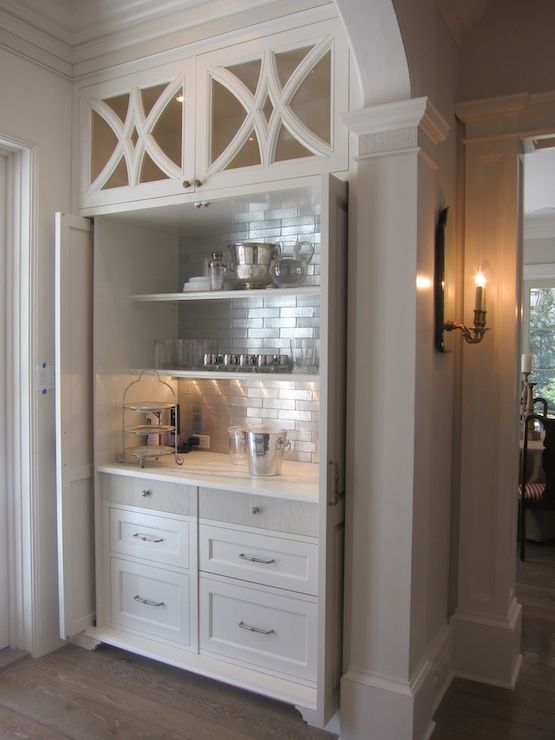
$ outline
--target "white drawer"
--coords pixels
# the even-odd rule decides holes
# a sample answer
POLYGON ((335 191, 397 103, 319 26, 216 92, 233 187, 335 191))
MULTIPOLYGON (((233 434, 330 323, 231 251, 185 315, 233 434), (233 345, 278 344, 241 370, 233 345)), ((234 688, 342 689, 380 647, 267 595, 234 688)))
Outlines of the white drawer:
POLYGON ((199 570, 313 595, 318 594, 318 545, 263 533, 256 533, 210 525, 199 524, 199 570))
POLYGON ((217 577, 200 577, 200 647, 202 652, 283 676, 293 676, 311 683, 316 678, 317 604, 315 600, 304 600, 298 597, 281 595, 272 590, 254 586, 246 587, 217 577))
POLYGON ((191 626, 190 579, 187 574, 169 571, 116 558, 111 558, 111 620, 113 625, 133 630, 155 638, 162 638, 179 644, 183 647, 195 648, 191 626))
POLYGON ((100 476, 103 498, 115 504, 129 505, 188 516, 196 514, 196 487, 162 481, 151 480, 146 478, 103 473, 100 476))
POLYGON ((204 518, 259 528, 308 536, 318 536, 318 504, 288 500, 252 494, 204 488, 200 487, 199 492, 199 517, 204 518))
POLYGON ((189 545, 189 521, 184 519, 173 519, 168 517, 109 506, 110 548, 111 552, 137 557, 158 563, 170 565, 186 569, 190 568, 189 545))

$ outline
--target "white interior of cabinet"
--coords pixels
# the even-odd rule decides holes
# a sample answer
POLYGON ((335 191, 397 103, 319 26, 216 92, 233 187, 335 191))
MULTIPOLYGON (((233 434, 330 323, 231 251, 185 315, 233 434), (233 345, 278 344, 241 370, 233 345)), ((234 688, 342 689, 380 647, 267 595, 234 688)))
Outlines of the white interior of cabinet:
MULTIPOLYGON (((265 289, 220 301, 132 302, 130 295, 179 292, 188 276, 202 274, 204 261, 211 251, 223 251, 231 241, 248 240, 293 243, 301 239, 314 243, 315 255, 309 266, 308 284, 318 285, 320 261, 320 193, 316 186, 217 200, 199 208, 191 204, 150 208, 99 217, 95 220, 95 310, 96 402, 98 427, 97 462, 112 462, 121 448, 121 399, 126 386, 134 377, 128 369, 152 368, 154 338, 213 338, 219 352, 287 352, 292 337, 319 337, 319 295, 282 295, 278 289, 265 289)), ((285 380, 247 376, 243 379, 178 378, 173 380, 181 410, 181 437, 193 434, 210 434, 211 451, 226 453, 228 448, 227 427, 252 420, 277 423, 287 430, 293 446, 288 458, 306 463, 319 461, 319 382, 313 379, 285 380)))

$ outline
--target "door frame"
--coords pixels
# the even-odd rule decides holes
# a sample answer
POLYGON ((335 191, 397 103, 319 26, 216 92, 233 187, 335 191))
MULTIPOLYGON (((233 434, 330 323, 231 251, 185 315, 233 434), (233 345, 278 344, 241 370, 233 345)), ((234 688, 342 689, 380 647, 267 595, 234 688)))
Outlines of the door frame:
POLYGON ((31 142, 0 134, 0 149, 7 158, 7 239, 5 281, 5 321, 6 363, 5 380, 6 418, 10 420, 11 433, 6 435, 6 463, 5 478, 6 490, 10 492, 7 503, 8 531, 9 625, 11 646, 34 653, 38 643, 38 627, 40 623, 37 573, 38 557, 37 438, 37 396, 35 392, 37 285, 37 154, 35 146, 31 142))

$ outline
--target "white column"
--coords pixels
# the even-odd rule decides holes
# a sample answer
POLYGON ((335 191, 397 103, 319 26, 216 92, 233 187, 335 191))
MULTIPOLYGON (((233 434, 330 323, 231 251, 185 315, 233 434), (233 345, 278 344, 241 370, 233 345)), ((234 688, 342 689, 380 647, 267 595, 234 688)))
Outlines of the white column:
MULTIPOLYGON (((358 135, 357 169, 350 193, 348 434, 348 499, 346 627, 347 670, 341 683, 341 739, 351 740, 423 740, 433 729, 434 684, 438 683, 440 639, 434 643, 435 656, 426 653, 426 627, 418 591, 421 576, 426 567, 419 522, 419 503, 428 496, 430 482, 421 480, 418 456, 419 389, 416 367, 422 356, 418 340, 420 301, 415 280, 423 257, 420 248, 425 224, 428 257, 433 248, 435 202, 423 205, 418 184, 435 178, 430 151, 446 137, 448 126, 425 98, 372 107, 346 115, 345 124, 358 135)), ((433 333, 428 325, 426 352, 433 353, 433 333)), ((426 305, 431 306, 431 294, 427 294, 426 305)))
POLYGON ((461 477, 459 527, 458 590, 456 611, 451 621, 453 636, 453 667, 456 675, 502 686, 514 686, 520 665, 521 608, 515 597, 516 517, 518 473, 519 363, 519 320, 521 265, 518 213, 520 136, 518 123, 529 96, 509 97, 495 104, 490 101, 461 105, 456 112, 467 125, 465 144, 465 284, 464 321, 471 324, 474 292, 473 275, 481 264, 487 279, 487 325, 490 330, 480 346, 463 346, 461 477))

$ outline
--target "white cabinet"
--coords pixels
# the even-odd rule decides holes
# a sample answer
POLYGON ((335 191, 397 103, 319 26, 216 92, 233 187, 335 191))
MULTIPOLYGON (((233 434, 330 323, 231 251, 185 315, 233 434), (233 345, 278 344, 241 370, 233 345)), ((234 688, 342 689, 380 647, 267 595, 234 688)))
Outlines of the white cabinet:
POLYGON ((189 520, 172 518, 141 512, 131 509, 109 506, 109 527, 110 549, 111 553, 134 557, 170 566, 186 569, 190 569, 190 539, 189 530, 191 525, 189 520))
POLYGON ((278 536, 275 532, 255 533, 220 521, 217 525, 199 524, 199 569, 202 571, 306 594, 318 595, 318 543, 304 538, 278 536))
POLYGON ((348 135, 340 117, 348 108, 348 47, 338 20, 328 20, 240 43, 236 42, 182 61, 77 88, 78 192, 77 207, 97 213, 116 204, 186 194, 197 200, 217 189, 348 169, 348 135))
POLYGON ((59 522, 62 634, 65 638, 84 630, 88 636, 293 703, 310 722, 324 726, 337 707, 341 657, 341 628, 344 446, 346 185, 327 175, 247 188, 234 197, 214 197, 210 207, 197 210, 188 202, 96 216, 93 235, 86 220, 58 217, 58 244, 59 291, 68 298, 59 301, 56 367, 59 399, 59 522), (116 464, 121 449, 122 393, 139 371, 152 367, 154 338, 192 336, 213 326, 218 339, 289 343, 289 337, 318 332, 320 343, 320 373, 309 376, 259 374, 256 388, 247 385, 253 375, 170 367, 163 375, 179 395, 182 427, 212 423, 213 457, 226 461, 205 469, 199 452, 185 455, 181 468, 168 463, 116 464), (268 289, 191 296, 178 292, 186 270, 199 255, 198 248, 232 232, 242 214, 257 213, 257 228, 264 228, 265 219, 286 238, 291 238, 291 209, 295 209, 294 224, 317 224, 318 269, 306 290, 268 289), (229 416, 252 400, 256 409, 288 427, 299 457, 276 478, 255 479, 229 462, 217 430, 221 427, 226 441, 229 416), (270 322, 250 334, 251 317, 250 306, 270 322), (226 408, 224 383, 238 391, 226 408), (215 403, 208 411, 198 410, 208 397, 215 403), (192 386, 199 395, 188 406, 192 386), (91 260, 94 264, 91 296, 91 260))
POLYGON ((78 198, 80 207, 92 207, 183 193, 194 188, 192 181, 195 165, 195 60, 185 60, 177 64, 168 65, 81 88, 78 92, 79 147, 78 168, 78 198))
POLYGON ((190 598, 193 576, 180 572, 164 570, 144 564, 112 557, 110 561, 110 606, 110 625, 142 633, 151 638, 165 640, 196 649, 195 641, 191 639, 191 630, 196 628, 196 613, 190 598))
POLYGON ((173 485, 157 481, 146 484, 144 479, 102 474, 97 477, 97 575, 96 579, 97 601, 97 629, 114 627, 146 636, 150 639, 179 644, 182 649, 197 651, 197 551, 196 488, 184 485, 173 485), (146 501, 161 510, 147 509, 140 505, 146 501))
POLYGON ((335 22, 329 21, 247 42, 200 55, 197 61, 198 100, 197 151, 197 172, 200 179, 211 187, 216 187, 264 181, 347 169, 347 135, 339 117, 348 109, 348 55, 346 43, 335 22))
POLYGON ((251 584, 234 583, 227 579, 204 576, 200 578, 200 650, 226 660, 232 660, 283 676, 289 676, 315 683, 317 670, 317 629, 318 609, 315 599, 286 596, 276 590, 264 588, 251 584))
MULTIPOLYGON (((317 682, 318 610, 318 543, 317 539, 300 536, 295 529, 306 529, 306 512, 299 516, 299 502, 290 502, 266 500, 255 505, 253 517, 266 513, 266 521, 280 521, 289 534, 265 529, 263 520, 258 522, 258 530, 222 521, 199 520, 199 581, 200 651, 248 664, 280 676, 293 676, 313 684, 317 682)), ((214 510, 215 491, 199 490, 199 512, 201 516, 214 510)), ((311 504, 313 524, 317 525, 318 507, 311 504)), ((241 494, 237 494, 236 503, 240 509, 241 494)))

